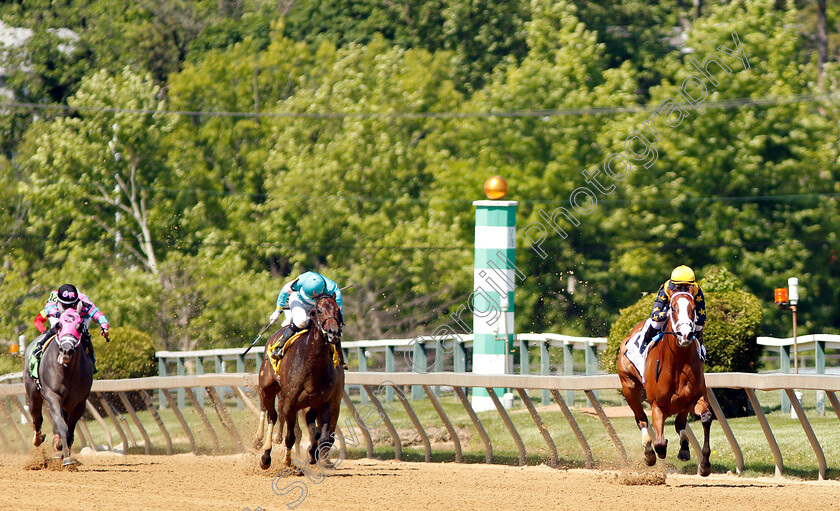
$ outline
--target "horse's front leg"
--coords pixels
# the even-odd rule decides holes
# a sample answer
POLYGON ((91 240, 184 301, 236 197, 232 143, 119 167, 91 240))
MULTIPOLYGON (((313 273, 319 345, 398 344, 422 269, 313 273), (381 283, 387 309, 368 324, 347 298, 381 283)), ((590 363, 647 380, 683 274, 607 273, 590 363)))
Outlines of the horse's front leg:
POLYGON ((654 449, 659 458, 663 460, 666 456, 667 450, 667 440, 664 435, 664 428, 665 416, 662 410, 657 403, 651 403, 652 411, 652 424, 655 434, 654 449))
POLYGON ((684 461, 688 461, 690 458, 689 446, 687 434, 685 430, 687 423, 687 419, 688 411, 677 414, 675 421, 675 429, 679 436, 680 444, 680 449, 678 453, 678 459, 684 461))
POLYGON ((709 443, 710 432, 710 428, 712 420, 712 416, 707 399, 704 395, 696 402, 694 413, 699 415, 704 429, 704 442, 701 451, 702 456, 698 463, 698 474, 704 477, 708 476, 711 471, 711 465, 709 460, 711 451, 709 443))
POLYGON ((43 396, 39 390, 34 390, 26 394, 34 431, 33 445, 37 447, 41 445, 45 439, 45 435, 41 431, 43 420, 43 396))
MULTIPOLYGON (((292 411, 285 407, 284 406, 285 429, 286 427, 285 440, 285 444, 286 450, 284 463, 287 468, 291 467, 292 463, 291 456, 291 452, 296 440, 295 429, 295 425, 297 421, 297 415, 296 411, 292 411)), ((297 475, 300 475, 299 471, 296 466, 294 470, 297 475)))
POLYGON ((53 391, 45 389, 42 393, 47 404, 54 428, 54 439, 53 446, 56 451, 56 457, 61 457, 65 462, 69 459, 70 452, 67 439, 68 427, 60 402, 60 396, 53 391))
POLYGON ((305 421, 309 434, 310 447, 308 451, 309 455, 309 464, 316 464, 316 450, 317 452, 320 437, 319 433, 319 429, 316 422, 318 415, 317 409, 311 406, 305 415, 305 421))
POLYGON ((651 445, 652 441, 649 431, 649 426, 648 419, 643 407, 642 392, 643 388, 640 381, 634 379, 626 378, 622 376, 621 380, 622 386, 622 394, 633 412, 637 425, 641 432, 641 438, 642 444, 645 450, 644 455, 645 461, 648 466, 653 466, 657 460, 651 445))
POLYGON ((278 420, 278 413, 275 407, 276 389, 270 386, 267 388, 261 387, 259 391, 262 410, 258 434, 258 441, 262 442, 263 453, 260 458, 259 463, 260 468, 264 470, 269 468, 271 464, 271 456, 273 429, 278 420), (259 436, 261 432, 261 439, 259 436))

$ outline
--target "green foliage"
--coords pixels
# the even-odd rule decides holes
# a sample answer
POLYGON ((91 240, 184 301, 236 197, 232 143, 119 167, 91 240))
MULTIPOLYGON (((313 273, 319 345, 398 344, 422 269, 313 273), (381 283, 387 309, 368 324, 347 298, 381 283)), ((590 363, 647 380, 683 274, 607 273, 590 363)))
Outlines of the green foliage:
POLYGON ((734 290, 732 291, 712 292, 706 293, 707 307, 707 322, 704 331, 704 339, 708 352, 705 368, 706 372, 757 372, 762 349, 756 342, 762 317, 761 303, 756 296, 744 291, 734 290))
POLYGON ((153 376, 157 374, 156 360, 154 355, 156 350, 155 344, 149 335, 129 327, 116 327, 111 330, 111 341, 107 342, 96 331, 92 332, 94 346, 99 372, 96 378, 105 379, 117 379, 153 376))
POLYGON ((718 266, 712 266, 704 271, 704 277, 698 283, 705 294, 710 292, 714 293, 734 291, 743 289, 743 283, 732 273, 726 267, 718 266))

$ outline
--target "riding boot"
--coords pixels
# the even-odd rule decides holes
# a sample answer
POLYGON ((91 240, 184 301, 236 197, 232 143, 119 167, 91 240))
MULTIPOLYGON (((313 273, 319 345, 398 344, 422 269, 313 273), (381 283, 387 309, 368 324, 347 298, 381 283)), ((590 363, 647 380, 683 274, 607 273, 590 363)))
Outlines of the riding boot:
POLYGON ((30 355, 30 374, 34 375, 35 382, 40 389, 40 384, 38 380, 38 373, 40 361, 43 351, 44 344, 49 338, 55 334, 55 330, 50 327, 37 342, 30 355))
POLYGON ((639 349, 640 353, 644 353, 647 346, 651 341, 654 336, 658 331, 656 327, 649 323, 648 323, 645 331, 644 332, 642 341, 639 349))
POLYGON ((701 354, 701 358, 704 362, 706 360, 707 350, 704 344, 703 339, 703 330, 698 331, 694 331, 694 335, 698 342, 700 349, 701 354))
POLYGON ((300 331, 300 329, 294 323, 290 323, 287 327, 278 341, 276 347, 272 352, 271 357, 278 360, 282 358, 284 354, 283 351, 286 342, 296 333, 300 331))
POLYGON ((89 331, 82 334, 82 344, 91 362, 92 368, 92 374, 97 374, 98 370, 96 366, 96 360, 94 352, 94 349, 89 331))

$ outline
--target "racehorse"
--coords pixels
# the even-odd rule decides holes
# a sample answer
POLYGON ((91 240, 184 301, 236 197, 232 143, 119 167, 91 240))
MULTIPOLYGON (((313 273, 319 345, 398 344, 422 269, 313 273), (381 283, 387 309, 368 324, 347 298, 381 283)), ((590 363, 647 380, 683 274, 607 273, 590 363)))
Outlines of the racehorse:
POLYGON ((649 467, 656 463, 654 452, 662 459, 666 457, 667 441, 664 436, 664 422, 667 417, 676 415, 675 428, 680 437, 679 459, 685 461, 691 459, 685 429, 689 411, 699 415, 704 429, 704 441, 698 466, 698 474, 705 477, 711 472, 709 438, 712 417, 708 401, 702 361, 693 336, 695 316, 695 305, 693 295, 687 292, 677 292, 670 297, 667 327, 658 345, 650 348, 644 372, 644 382, 638 371, 625 354, 628 349, 628 343, 644 326, 644 320, 636 325, 621 343, 617 367, 624 397, 634 413, 637 424, 642 433, 642 442, 645 448, 645 461, 649 467), (652 410, 652 425, 655 436, 652 449, 647 416, 642 406, 644 392, 652 410))
POLYGON ((81 338, 84 328, 84 323, 78 313, 72 309, 67 309, 59 318, 58 329, 54 339, 44 348, 39 367, 39 380, 37 381, 30 375, 28 361, 36 342, 29 344, 25 354, 24 381, 30 413, 32 417, 35 432, 33 443, 37 448, 46 437, 40 432, 43 421, 42 404, 46 401, 54 429, 53 448, 61 452, 62 466, 75 465, 76 461, 69 455, 74 439, 75 427, 85 410, 85 404, 89 395, 93 379, 92 364, 81 346, 81 338))
MULTIPOLYGON (((309 328, 286 350, 276 373, 270 362, 271 347, 282 334, 282 330, 273 335, 266 344, 263 361, 259 374, 259 393, 262 410, 266 413, 267 424, 263 434, 263 453, 259 462, 260 469, 270 468, 273 430, 278 420, 278 411, 275 407, 275 399, 279 402, 279 417, 285 422, 285 466, 289 467, 291 463, 291 450, 295 442, 295 424, 298 410, 306 409, 305 418, 310 434, 309 464, 317 463, 319 457, 327 457, 334 441, 333 435, 338 421, 340 405, 344 390, 344 370, 334 365, 331 345, 339 342, 343 322, 340 309, 333 296, 321 295, 316 298, 316 303, 310 314, 309 328)), ((328 464, 328 460, 321 460, 324 465, 328 464)))

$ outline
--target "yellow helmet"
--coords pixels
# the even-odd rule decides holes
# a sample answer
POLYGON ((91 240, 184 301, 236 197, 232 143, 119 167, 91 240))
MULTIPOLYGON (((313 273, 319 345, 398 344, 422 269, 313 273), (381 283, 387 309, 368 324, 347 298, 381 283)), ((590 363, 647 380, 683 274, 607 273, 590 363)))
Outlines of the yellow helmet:
POLYGON ((670 279, 675 284, 695 284, 695 275, 692 269, 686 265, 682 265, 677 267, 672 271, 670 279))

